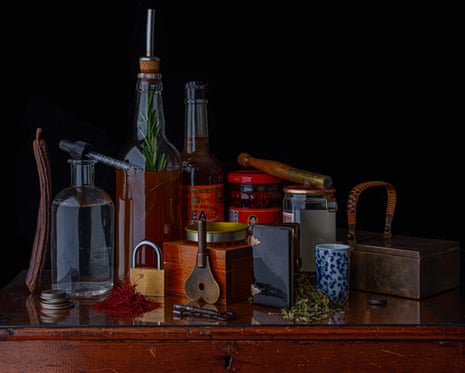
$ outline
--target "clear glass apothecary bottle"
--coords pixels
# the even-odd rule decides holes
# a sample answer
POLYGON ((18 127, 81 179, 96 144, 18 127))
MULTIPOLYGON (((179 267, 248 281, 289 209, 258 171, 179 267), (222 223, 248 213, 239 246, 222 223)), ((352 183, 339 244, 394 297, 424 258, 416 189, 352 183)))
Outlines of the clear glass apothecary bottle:
POLYGON ((51 215, 51 275, 52 288, 65 290, 70 297, 91 298, 103 296, 113 288, 114 260, 114 204, 108 193, 94 184, 96 161, 92 160, 69 159, 71 170, 71 184, 59 192, 53 200, 51 215))
POLYGON ((315 263, 315 244, 323 242, 334 242, 336 239, 336 214, 338 206, 335 196, 335 188, 327 188, 323 189, 310 187, 303 185, 287 185, 283 187, 284 196, 283 199, 283 222, 296 222, 300 224, 300 253, 302 261, 301 271, 306 272, 315 272, 316 268, 315 263))

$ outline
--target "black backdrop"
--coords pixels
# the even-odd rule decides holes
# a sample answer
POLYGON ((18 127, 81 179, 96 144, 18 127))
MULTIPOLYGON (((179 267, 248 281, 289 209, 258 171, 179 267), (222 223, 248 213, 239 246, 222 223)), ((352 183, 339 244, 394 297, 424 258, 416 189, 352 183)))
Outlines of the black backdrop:
MULTIPOLYGON (((155 52, 161 59, 168 138, 182 150, 184 117, 183 88, 187 80, 203 80, 209 84, 209 124, 211 150, 224 162, 225 170, 237 168, 236 158, 239 153, 248 152, 256 157, 280 161, 305 170, 332 175, 339 205, 338 226, 345 227, 345 204, 350 189, 359 182, 377 179, 393 182, 399 195, 393 224, 393 234, 408 234, 457 240, 464 246, 462 179, 462 139, 459 128, 464 116, 456 110, 461 102, 456 92, 458 49, 455 44, 458 25, 453 18, 454 10, 430 8, 308 8, 304 3, 251 6, 251 1, 221 2, 194 2, 125 0, 121 2, 67 2, 27 4, 19 2, 8 13, 13 26, 8 30, 5 79, 9 82, 5 107, 13 116, 4 126, 4 144, 14 148, 14 162, 8 162, 13 181, 6 184, 8 207, 5 242, 12 242, 1 251, 1 279, 3 284, 22 269, 27 268, 35 229, 39 192, 32 143, 37 126, 43 128, 43 136, 50 148, 54 194, 70 183, 66 154, 58 149, 58 141, 63 138, 92 142, 96 151, 116 157, 132 131, 132 114, 138 59, 144 53, 146 12, 148 7, 156 9, 155 52)), ((362 228, 381 230, 384 219, 383 191, 375 191, 359 201, 359 221, 362 228)), ((97 184, 113 194, 113 171, 105 166, 97 166, 97 184)))

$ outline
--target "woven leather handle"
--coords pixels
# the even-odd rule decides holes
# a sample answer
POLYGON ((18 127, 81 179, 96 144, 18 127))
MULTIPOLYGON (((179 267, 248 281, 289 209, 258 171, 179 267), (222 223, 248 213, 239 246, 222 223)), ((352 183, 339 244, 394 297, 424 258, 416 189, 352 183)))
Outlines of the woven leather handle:
POLYGON ((356 227, 356 211, 357 203, 361 193, 368 188, 379 187, 385 187, 387 192, 387 201, 385 222, 384 231, 384 237, 387 238, 392 237, 391 228, 397 197, 395 188, 392 184, 384 181, 369 181, 367 182, 361 183, 352 188, 348 198, 347 208, 348 228, 349 232, 347 237, 349 242, 356 242, 356 237, 355 233, 356 227))

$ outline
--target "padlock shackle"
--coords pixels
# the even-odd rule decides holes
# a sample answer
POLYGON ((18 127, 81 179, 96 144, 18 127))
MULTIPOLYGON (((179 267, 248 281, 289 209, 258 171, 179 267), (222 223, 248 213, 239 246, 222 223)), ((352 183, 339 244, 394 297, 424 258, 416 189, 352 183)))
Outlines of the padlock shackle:
POLYGON ((156 253, 157 255, 157 268, 161 270, 161 257, 162 255, 160 250, 158 246, 154 243, 148 240, 142 240, 137 244, 133 250, 132 255, 132 259, 131 266, 132 268, 136 268, 136 258, 137 250, 141 247, 147 245, 152 247, 156 253))

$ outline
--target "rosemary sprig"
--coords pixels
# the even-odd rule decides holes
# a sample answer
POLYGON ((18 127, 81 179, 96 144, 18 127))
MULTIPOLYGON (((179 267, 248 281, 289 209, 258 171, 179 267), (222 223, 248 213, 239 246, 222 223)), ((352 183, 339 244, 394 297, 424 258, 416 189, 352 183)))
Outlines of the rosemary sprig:
POLYGON ((161 138, 160 127, 158 124, 158 118, 156 110, 152 109, 154 100, 155 90, 150 88, 147 101, 146 110, 143 117, 145 124, 146 133, 141 146, 142 151, 146 159, 146 171, 165 171, 167 164, 167 155, 161 151, 160 146, 160 136, 161 138))

